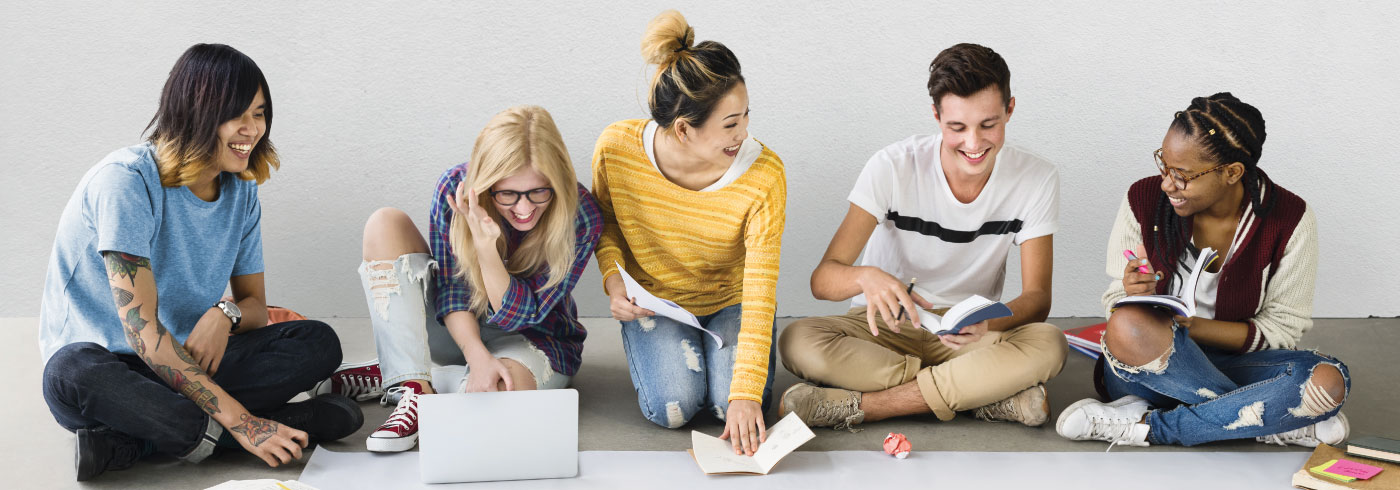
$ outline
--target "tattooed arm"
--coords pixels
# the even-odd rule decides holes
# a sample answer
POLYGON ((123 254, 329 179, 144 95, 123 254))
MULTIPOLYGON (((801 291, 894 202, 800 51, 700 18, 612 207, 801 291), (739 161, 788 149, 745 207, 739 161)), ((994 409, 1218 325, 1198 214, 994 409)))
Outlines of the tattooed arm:
POLYGON ((215 383, 210 376, 160 322, 158 316, 157 290, 149 259, 110 251, 103 253, 115 304, 128 343, 138 356, 169 386, 195 403, 198 407, 231 432, 243 447, 274 467, 301 456, 301 450, 308 442, 304 432, 252 415, 236 400, 215 383))

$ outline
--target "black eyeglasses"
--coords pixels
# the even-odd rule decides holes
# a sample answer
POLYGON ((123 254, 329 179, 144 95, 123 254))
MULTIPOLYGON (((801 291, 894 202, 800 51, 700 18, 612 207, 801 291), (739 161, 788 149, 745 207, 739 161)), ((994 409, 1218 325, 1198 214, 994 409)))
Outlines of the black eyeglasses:
POLYGON ((526 197, 531 203, 538 204, 542 204, 550 202, 554 195, 553 189, 549 187, 543 187, 522 191, 514 191, 510 190, 492 191, 490 193, 494 201, 503 206, 512 206, 518 203, 522 196, 526 197))
POLYGON ((1207 170, 1189 176, 1184 176, 1179 169, 1167 166, 1163 158, 1163 149, 1159 148, 1153 152, 1154 161, 1163 178, 1170 179, 1175 186, 1177 190, 1184 190, 1190 182, 1200 177, 1213 172, 1230 165, 1230 163, 1221 164, 1207 170))

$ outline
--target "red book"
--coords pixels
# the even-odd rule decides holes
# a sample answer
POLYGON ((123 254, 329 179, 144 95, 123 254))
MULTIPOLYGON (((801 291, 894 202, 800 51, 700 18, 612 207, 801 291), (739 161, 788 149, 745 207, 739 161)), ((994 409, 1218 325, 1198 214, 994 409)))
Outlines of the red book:
POLYGON ((1101 345, 1102 339, 1107 327, 1106 322, 1093 325, 1066 330, 1065 331, 1066 338, 1071 348, 1093 359, 1097 359, 1101 354, 1101 345))

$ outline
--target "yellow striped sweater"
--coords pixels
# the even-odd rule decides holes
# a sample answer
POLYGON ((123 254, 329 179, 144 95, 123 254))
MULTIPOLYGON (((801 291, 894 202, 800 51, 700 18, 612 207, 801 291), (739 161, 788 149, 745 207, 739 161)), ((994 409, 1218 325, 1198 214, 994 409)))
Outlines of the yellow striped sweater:
POLYGON ((785 218, 786 186, 783 163, 766 145, 755 162, 742 176, 720 189, 704 192, 688 190, 670 181, 657 170, 644 149, 643 132, 649 119, 619 121, 607 127, 597 141, 592 159, 593 191, 602 212, 604 228, 595 252, 604 281, 618 272, 614 262, 623 264, 629 274, 653 294, 671 300, 700 317, 714 313, 725 307, 742 303, 741 324, 728 400, 749 400, 762 403, 762 393, 768 372, 781 244, 785 218))

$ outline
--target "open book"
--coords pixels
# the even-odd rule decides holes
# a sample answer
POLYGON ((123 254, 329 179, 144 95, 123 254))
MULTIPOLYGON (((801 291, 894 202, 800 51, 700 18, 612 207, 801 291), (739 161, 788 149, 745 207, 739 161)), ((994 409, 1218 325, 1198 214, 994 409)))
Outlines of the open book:
POLYGON ((942 317, 921 309, 918 311, 921 327, 937 335, 956 334, 964 327, 991 319, 1012 316, 1012 312, 1005 304, 976 295, 973 295, 950 308, 942 317))
POLYGON ((628 297, 634 299, 636 305, 652 311, 658 315, 680 322, 702 331, 710 335, 719 347, 723 347, 723 339, 717 334, 701 326, 696 316, 670 300, 658 297, 649 292, 627 273, 624 267, 619 263, 615 262, 620 276, 624 282, 626 292, 628 297))
POLYGON ((1196 302, 1195 293, 1201 276, 1211 263, 1218 259, 1218 253, 1213 249, 1209 247, 1202 250, 1196 261, 1195 266, 1181 288, 1182 296, 1158 295, 1127 296, 1114 303, 1113 310, 1125 305, 1139 304, 1166 308, 1176 315, 1187 317, 1193 317, 1196 313, 1196 302))
POLYGON ((692 442, 693 448, 689 451, 705 474, 768 474, 778 462, 815 435, 794 412, 790 412, 786 417, 767 429, 767 437, 753 456, 734 454, 732 443, 692 430, 692 442))

